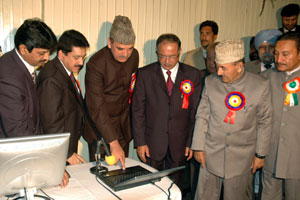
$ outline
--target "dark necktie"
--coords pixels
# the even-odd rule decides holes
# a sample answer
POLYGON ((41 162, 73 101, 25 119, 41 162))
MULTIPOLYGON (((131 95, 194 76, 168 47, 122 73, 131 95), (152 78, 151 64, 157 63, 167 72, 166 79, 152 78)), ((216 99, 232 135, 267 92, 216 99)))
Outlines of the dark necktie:
POLYGON ((32 79, 35 85, 36 81, 36 71, 35 71, 30 75, 32 75, 32 79))
POLYGON ((272 67, 272 64, 264 64, 264 66, 267 70, 268 69, 272 67))
POLYGON ((173 83, 171 79, 171 71, 167 70, 169 71, 166 72, 168 76, 167 81, 167 86, 169 94, 170 97, 172 93, 173 83))

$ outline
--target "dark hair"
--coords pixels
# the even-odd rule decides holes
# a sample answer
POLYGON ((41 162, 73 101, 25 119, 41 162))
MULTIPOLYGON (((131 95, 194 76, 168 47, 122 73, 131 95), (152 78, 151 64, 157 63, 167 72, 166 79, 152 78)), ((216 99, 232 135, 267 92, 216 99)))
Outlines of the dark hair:
POLYGON ((207 26, 211 27, 214 34, 215 35, 219 34, 218 33, 218 26, 216 22, 207 20, 208 21, 205 21, 200 24, 199 31, 200 32, 203 27, 207 26))
POLYGON ((300 49, 300 34, 296 32, 288 32, 284 34, 280 36, 279 36, 276 42, 277 43, 279 41, 290 40, 295 41, 297 50, 299 53, 300 49))
POLYGON ((164 34, 160 35, 158 39, 157 38, 156 47, 156 51, 158 54, 158 48, 159 44, 160 44, 166 41, 167 42, 172 42, 177 43, 178 47, 178 51, 180 51, 181 47, 181 42, 179 38, 174 34, 166 33, 168 34, 164 34))
POLYGON ((84 35, 77 31, 72 29, 73 30, 68 30, 64 32, 61 36, 58 41, 57 49, 57 53, 60 49, 66 55, 67 53, 72 52, 72 48, 73 46, 78 47, 89 47, 89 44, 87 40, 84 35))
POLYGON ((19 45, 24 44, 29 52, 31 52, 33 48, 40 48, 47 49, 51 51, 55 48, 57 41, 56 37, 52 30, 43 22, 40 19, 36 18, 32 18, 34 19, 29 19, 25 20, 23 24, 19 27, 15 35, 14 40, 15 46, 19 51, 19 45))
POLYGON ((289 4, 284 7, 283 8, 281 11, 281 16, 290 17, 296 15, 298 16, 299 14, 299 9, 300 9, 298 4, 289 4))

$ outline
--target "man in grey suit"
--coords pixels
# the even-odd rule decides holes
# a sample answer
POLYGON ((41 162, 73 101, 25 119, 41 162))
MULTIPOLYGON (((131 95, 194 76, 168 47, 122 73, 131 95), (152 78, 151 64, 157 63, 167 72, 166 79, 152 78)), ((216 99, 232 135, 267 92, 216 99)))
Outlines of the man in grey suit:
POLYGON ((224 187, 224 200, 236 200, 247 199, 247 189, 252 180, 253 174, 258 169, 264 166, 264 157, 268 152, 271 133, 271 127, 272 111, 270 89, 269 81, 258 75, 244 71, 243 65, 244 53, 244 45, 242 40, 227 40, 219 43, 215 49, 216 53, 217 75, 207 76, 199 107, 197 111, 192 147, 195 159, 201 163, 201 167, 196 195, 195 199, 203 199, 218 200, 220 196, 222 183, 224 187))
POLYGON ((245 70, 254 73, 258 74, 263 71, 264 71, 269 68, 275 67, 274 64, 274 54, 273 56, 274 46, 277 38, 282 34, 279 30, 275 29, 267 29, 261 31, 256 34, 254 41, 254 45, 257 50, 259 55, 259 59, 245 63, 245 70))
POLYGON ((15 49, 7 53, 0 58, 0 119, 2 118, 0 125, 0 138, 5 136, 5 131, 7 137, 27 136, 41 134, 38 100, 34 85, 35 73, 35 67, 44 65, 49 60, 50 52, 53 49, 57 42, 56 37, 50 28, 43 22, 38 19, 27 19, 18 29, 15 35, 14 41, 15 45, 15 49))
POLYGON ((206 60, 205 62, 206 56, 206 52, 209 45, 213 44, 216 39, 217 39, 218 33, 218 26, 216 22, 207 20, 201 23, 199 28, 200 36, 201 47, 187 52, 183 62, 184 63, 191 66, 195 67, 200 70, 205 70, 206 68, 206 60))
POLYGON ((272 130, 270 153, 266 158, 266 163, 263 169, 264 174, 262 200, 282 200, 283 196, 283 192, 282 190, 284 187, 285 200, 293 200, 300 199, 300 166, 300 135, 299 124, 300 108, 298 104, 299 94, 300 70, 300 35, 297 33, 286 33, 278 38, 275 47, 275 62, 276 68, 270 69, 263 73, 263 76, 270 80, 271 85, 271 89, 273 109, 272 130))

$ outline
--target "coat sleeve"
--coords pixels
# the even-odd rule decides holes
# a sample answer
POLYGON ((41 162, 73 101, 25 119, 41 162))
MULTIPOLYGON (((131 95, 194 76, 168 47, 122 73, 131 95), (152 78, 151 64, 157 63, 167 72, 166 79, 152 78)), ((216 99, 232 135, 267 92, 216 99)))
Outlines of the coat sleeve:
POLYGON ((119 138, 117 133, 112 123, 106 106, 106 102, 104 97, 105 79, 103 73, 96 68, 100 68, 93 63, 89 62, 87 64, 85 79, 86 93, 86 105, 89 113, 97 129, 103 137, 106 143, 109 143, 119 138))
POLYGON ((201 151, 205 151, 205 136, 208 130, 208 125, 210 114, 210 110, 209 99, 208 97, 206 84, 206 82, 203 90, 202 95, 199 106, 198 106, 196 114, 195 125, 193 135, 192 144, 191 148, 194 150, 201 151))
MULTIPOLYGON (((29 133, 28 126, 28 113, 26 113, 26 105, 28 100, 26 95, 18 84, 16 84, 15 80, 10 80, 3 78, 0 82, 0 113, 3 121, 3 125, 8 136, 15 136, 19 134, 24 134, 29 133)), ((4 137, 2 133, 0 137, 4 137)), ((0 132, 2 132, 1 130, 0 128, 0 132)))
POLYGON ((269 147, 270 143, 272 126, 272 106, 271 99, 270 84, 269 80, 267 80, 263 92, 260 99, 259 104, 257 111, 257 136, 256 153, 260 155, 267 155, 269 151, 269 147))
POLYGON ((132 128, 134 140, 134 145, 135 147, 139 146, 146 145, 145 135, 146 129, 146 94, 144 82, 142 73, 140 73, 140 69, 137 74, 137 79, 133 95, 132 104, 132 128))
POLYGON ((191 146, 191 142, 194 128, 195 124, 195 116, 201 95, 202 89, 202 80, 200 71, 197 70, 195 73, 197 73, 197 74, 194 87, 193 100, 193 105, 191 106, 190 115, 190 121, 188 129, 188 133, 187 142, 186 146, 189 147, 191 146))

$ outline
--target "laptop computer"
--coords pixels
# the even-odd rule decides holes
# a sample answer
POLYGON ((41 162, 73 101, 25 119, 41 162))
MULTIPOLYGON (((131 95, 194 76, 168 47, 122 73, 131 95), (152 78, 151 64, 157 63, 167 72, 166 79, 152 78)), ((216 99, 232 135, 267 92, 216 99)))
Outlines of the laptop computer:
POLYGON ((178 167, 165 170, 162 171, 152 172, 148 170, 141 166, 132 166, 134 167, 129 167, 124 170, 121 169, 104 172, 98 173, 97 176, 101 180, 112 189, 115 191, 118 191, 142 185, 159 181, 164 177, 167 176, 172 173, 176 172, 185 168, 185 166, 178 167))

